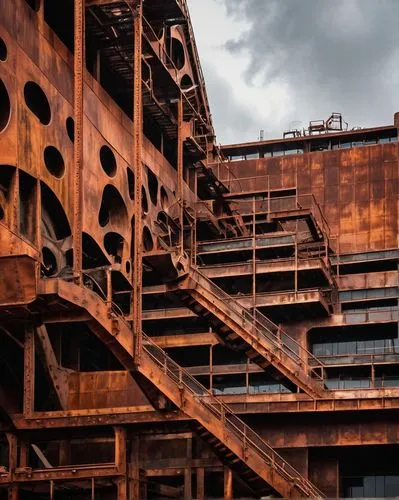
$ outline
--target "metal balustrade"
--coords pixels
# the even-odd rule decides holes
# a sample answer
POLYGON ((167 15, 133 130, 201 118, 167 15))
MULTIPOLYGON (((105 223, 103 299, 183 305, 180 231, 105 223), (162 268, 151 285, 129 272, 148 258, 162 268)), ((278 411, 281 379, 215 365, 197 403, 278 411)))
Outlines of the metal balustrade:
POLYGON ((324 364, 309 351, 298 343, 295 339, 290 336, 277 325, 255 308, 253 314, 239 304, 237 300, 228 294, 211 280, 203 274, 197 268, 192 268, 191 275, 195 281, 209 291, 213 296, 224 304, 228 309, 228 311, 232 311, 250 324, 252 328, 246 330, 258 339, 262 338, 275 349, 282 352, 289 357, 302 369, 306 371, 309 370, 315 378, 322 381, 323 377, 319 373, 309 366, 309 361, 313 365, 324 368, 324 364))
POLYGON ((244 457, 246 448, 251 448, 258 456, 281 476, 296 485, 303 492, 305 496, 312 498, 324 498, 323 493, 316 488, 313 484, 306 479, 288 463, 251 428, 247 425, 235 414, 231 408, 216 397, 193 377, 189 372, 176 363, 156 344, 144 333, 142 334, 143 340, 142 345, 144 350, 172 381, 178 384, 192 394, 200 405, 215 416, 229 433, 234 434, 242 443, 244 457))

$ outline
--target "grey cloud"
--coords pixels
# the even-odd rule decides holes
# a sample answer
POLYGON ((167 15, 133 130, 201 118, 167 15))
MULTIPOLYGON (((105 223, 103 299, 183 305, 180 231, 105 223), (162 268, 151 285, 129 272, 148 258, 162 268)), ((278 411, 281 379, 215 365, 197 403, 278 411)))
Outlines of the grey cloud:
POLYGON ((264 82, 280 82, 287 85, 295 103, 294 109, 290 110, 290 120, 299 119, 304 120, 326 118, 330 111, 340 111, 354 125, 368 126, 392 123, 394 111, 398 110, 399 56, 399 31, 396 26, 399 15, 399 0, 218 0, 225 5, 228 14, 246 22, 249 28, 238 38, 226 41, 225 47, 232 53, 243 52, 249 56, 245 75, 249 85, 259 84, 259 79, 264 82))
MULTIPOLYGON (((252 112, 235 99, 232 85, 218 74, 216 67, 206 61, 202 63, 213 120, 217 137, 222 137, 224 143, 230 143, 237 142, 238 138, 247 138, 249 133, 257 131, 256 119, 254 113, 252 112)), ((257 137, 249 137, 254 140, 257 137)))

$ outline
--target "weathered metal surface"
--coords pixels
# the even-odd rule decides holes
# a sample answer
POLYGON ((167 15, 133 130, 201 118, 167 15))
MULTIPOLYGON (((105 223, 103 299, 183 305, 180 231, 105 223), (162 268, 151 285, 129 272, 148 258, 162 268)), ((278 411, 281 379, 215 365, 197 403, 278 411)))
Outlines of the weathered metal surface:
MULTIPOLYGON (((397 114, 394 126, 338 132, 331 134, 216 147, 205 85, 185 0, 78 0, 56 4, 33 0, 0 1, 0 377, 0 429, 15 430, 0 438, 9 460, 0 465, 0 483, 14 500, 21 494, 34 497, 36 490, 56 498, 59 489, 75 488, 92 499, 100 488, 105 499, 145 498, 147 492, 190 498, 193 494, 192 473, 197 475, 197 498, 215 495, 204 469, 217 473, 224 498, 232 498, 232 483, 244 497, 262 495, 261 476, 285 497, 316 494, 308 477, 332 497, 340 495, 341 457, 328 451, 349 446, 396 444, 399 434, 394 418, 399 407, 398 387, 376 389, 375 374, 396 373, 397 360, 394 352, 358 356, 330 357, 325 364, 309 361, 309 339, 315 327, 343 328, 354 325, 364 339, 369 328, 381 324, 381 335, 398 321, 397 299, 398 171, 397 114), (193 290, 205 304, 200 316, 180 304, 166 280, 180 280, 188 272, 187 262, 201 264, 203 273, 233 293, 241 309, 260 306, 286 322, 277 334, 288 332, 303 354, 303 370, 291 365, 276 352, 266 351, 263 369, 248 362, 257 356, 260 342, 241 325, 240 334, 250 346, 246 363, 238 364, 213 328, 215 315, 221 331, 231 328, 233 312, 216 306, 213 297, 193 290), (310 390, 312 398, 303 393, 247 394, 249 376, 270 372, 270 361, 304 390, 309 390, 309 381, 302 376, 315 366, 328 378, 333 371, 371 370, 374 383, 366 390, 310 390), (170 437, 169 457, 178 449, 172 434, 180 427, 195 426, 205 445, 202 458, 194 458, 192 434, 186 438, 183 468, 178 458, 163 458, 158 469, 141 470, 141 454, 154 458, 146 440, 133 433, 138 429, 170 437), (104 431, 113 434, 115 462, 82 466, 72 453, 74 432, 101 442, 104 431), (226 414, 214 414, 192 387, 199 387, 193 374, 201 379, 244 376, 243 393, 209 397, 215 405, 230 404, 226 414), (274 468, 256 447, 246 446, 247 430, 232 411, 249 419, 269 413, 268 426, 259 420, 254 427, 275 446, 288 448, 277 460, 284 470, 274 468), (164 408, 177 407, 175 411, 156 412, 130 373, 138 368, 163 395, 164 408), (164 366, 151 359, 149 344, 141 344, 142 320, 158 344, 189 365, 186 372, 163 355, 164 366), (52 437, 58 450, 39 450, 46 463, 59 463, 60 467, 30 470, 29 443, 52 437), (150 477, 174 475, 178 487, 151 483, 150 477), (296 482, 284 475, 293 463, 296 482), (237 434, 231 434, 231 422, 239 422, 237 434), (222 161, 222 154, 235 157, 235 161, 222 161), (313 454, 312 447, 326 450, 325 454, 313 454), (217 455, 232 468, 224 469, 217 455), (202 358, 209 351, 209 365, 202 358)), ((104 448, 92 452, 99 458, 108 456, 104 448)), ((234 328, 227 333, 233 341, 238 333, 234 328)), ((276 456, 261 439, 258 445, 276 456)), ((292 343, 285 337, 283 348, 292 343)))

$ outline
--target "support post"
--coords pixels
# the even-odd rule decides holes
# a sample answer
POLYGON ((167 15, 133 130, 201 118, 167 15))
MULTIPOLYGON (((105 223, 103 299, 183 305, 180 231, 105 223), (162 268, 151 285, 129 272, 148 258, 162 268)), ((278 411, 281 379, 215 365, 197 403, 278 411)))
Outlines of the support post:
POLYGON ((181 93, 180 92, 178 103, 178 127, 177 150, 177 197, 179 212, 179 222, 181 230, 180 237, 180 254, 183 255, 184 249, 184 193, 183 189, 184 173, 183 143, 183 102, 181 93))
POLYGON ((139 456, 139 436, 134 436, 131 441, 130 459, 129 468, 129 500, 140 500, 140 479, 139 456))
POLYGON ((60 367, 55 354, 45 325, 37 326, 36 335, 38 351, 38 355, 47 374, 55 394, 56 394, 58 402, 62 410, 66 410, 68 406, 68 379, 67 370, 60 367))
POLYGON ((252 205, 253 212, 252 229, 253 236, 252 241, 252 284, 253 306, 253 312, 255 317, 256 299, 256 200, 254 195, 252 205))
POLYGON ((204 468, 202 467, 198 467, 197 470, 197 487, 196 496, 197 500, 204 500, 205 498, 205 477, 204 468))
POLYGON ((127 500, 127 483, 126 476, 124 477, 119 477, 117 480, 117 500, 127 500))
POLYGON ((192 437, 187 439, 186 450, 186 465, 184 475, 184 500, 192 500, 192 437))
POLYGON ((225 467, 224 470, 224 500, 233 500, 233 476, 232 471, 229 467, 225 467))
POLYGON ((127 459, 126 450, 126 430, 122 427, 114 427, 115 439, 115 464, 120 474, 126 475, 126 457, 127 459))
POLYGON ((23 468, 28 467, 29 461, 29 444, 28 442, 24 440, 25 441, 20 441, 19 452, 19 464, 21 468, 23 468))
POLYGON ((73 244, 74 248, 73 263, 73 272, 76 283, 80 284, 82 280, 82 217, 83 209, 82 202, 83 198, 82 193, 83 146, 83 96, 85 35, 85 9, 84 0, 75 0, 74 5, 74 117, 75 121, 74 142, 73 194, 73 244))
POLYGON ((8 500, 19 500, 19 487, 17 486, 10 486, 8 489, 8 500))
POLYGON ((134 59, 133 63, 134 71, 133 95, 133 165, 135 178, 134 221, 133 275, 133 291, 132 295, 133 303, 132 311, 133 315, 133 350, 136 364, 140 364, 141 346, 142 314, 142 256, 143 252, 142 231, 142 157, 141 152, 142 146, 143 124, 142 93, 142 0, 137 0, 137 4, 134 19, 134 59))
MULTIPOLYGON (((15 480, 14 479, 14 473, 16 468, 18 464, 18 453, 17 438, 15 434, 10 433, 6 433, 8 444, 8 467, 11 481, 15 480)), ((19 500, 19 487, 16 485, 12 485, 8 487, 8 500, 19 500)))
POLYGON ((24 379, 23 402, 23 413, 25 417, 31 417, 34 411, 35 364, 35 340, 33 327, 29 325, 25 330, 24 353, 24 379))

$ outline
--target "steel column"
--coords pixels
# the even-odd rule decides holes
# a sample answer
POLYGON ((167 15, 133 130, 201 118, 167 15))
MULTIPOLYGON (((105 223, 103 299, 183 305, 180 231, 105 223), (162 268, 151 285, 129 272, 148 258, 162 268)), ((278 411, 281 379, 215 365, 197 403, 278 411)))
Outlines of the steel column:
POLYGON ((80 283, 82 276, 82 212, 83 208, 82 181, 83 157, 83 94, 85 47, 85 11, 84 0, 75 0, 74 3, 74 102, 74 117, 75 121, 74 142, 73 194, 73 243, 74 247, 73 260, 73 271, 76 282, 80 283))
POLYGON ((183 146, 183 102, 181 93, 180 92, 178 103, 178 125, 177 148, 177 199, 179 207, 179 221, 181 230, 180 239, 180 252, 182 256, 184 249, 184 190, 183 186, 184 180, 184 169, 183 146))
POLYGON ((35 345, 34 330, 32 326, 27 326, 25 330, 24 353, 24 376, 23 399, 23 413, 25 417, 31 417, 34 411, 35 366, 35 345))
POLYGON ((134 15, 134 59, 133 63, 134 69, 133 108, 133 163, 135 179, 134 218, 133 281, 133 295, 132 293, 133 305, 132 309, 133 317, 133 329, 134 335, 133 339, 134 345, 132 346, 134 354, 135 362, 139 365, 141 350, 142 308, 142 256, 143 252, 142 231, 142 186, 143 182, 142 175, 142 157, 141 152, 142 148, 143 128, 142 87, 142 0, 137 0, 136 9, 134 15))

